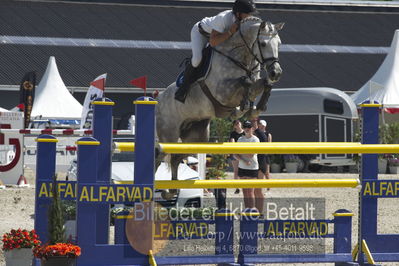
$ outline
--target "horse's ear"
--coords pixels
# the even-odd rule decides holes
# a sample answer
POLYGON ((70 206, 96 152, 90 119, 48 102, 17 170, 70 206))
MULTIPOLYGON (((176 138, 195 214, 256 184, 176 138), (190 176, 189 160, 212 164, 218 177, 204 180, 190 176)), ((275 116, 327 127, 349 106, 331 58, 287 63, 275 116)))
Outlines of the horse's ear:
POLYGON ((285 23, 286 22, 282 22, 275 24, 275 30, 278 31, 279 31, 284 27, 285 23))

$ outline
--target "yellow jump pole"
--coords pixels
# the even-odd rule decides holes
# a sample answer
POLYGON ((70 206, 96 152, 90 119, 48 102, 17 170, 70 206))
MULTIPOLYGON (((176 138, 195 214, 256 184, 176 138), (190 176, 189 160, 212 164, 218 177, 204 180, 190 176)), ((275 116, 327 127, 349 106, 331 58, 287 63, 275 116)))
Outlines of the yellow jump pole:
POLYGON ((271 146, 262 145, 256 146, 252 145, 234 146, 229 146, 221 144, 220 145, 198 144, 187 145, 183 144, 161 144, 162 151, 166 153, 179 154, 205 153, 212 154, 249 154, 253 153, 258 154, 318 154, 322 153, 333 154, 337 154, 366 153, 399 153, 399 145, 389 145, 367 144, 360 146, 349 145, 341 144, 337 146, 330 146, 315 144, 307 146, 298 145, 296 146, 277 146, 269 145, 271 146))
MULTIPOLYGON (((359 179, 352 178, 350 179, 272 179, 268 180, 262 179, 229 180, 185 180, 173 181, 169 180, 161 181, 155 181, 155 189, 190 189, 213 188, 316 188, 320 187, 327 188, 329 187, 334 188, 342 187, 355 188, 360 185, 359 179)), ((118 183, 133 183, 131 182, 115 182, 118 183)))
POLYGON ((163 181, 156 181, 154 186, 158 189, 168 189, 211 188, 310 188, 325 187, 323 188, 332 187, 330 188, 344 187, 355 188, 360 185, 360 181, 357 179, 273 179, 269 180, 255 179, 246 179, 244 180, 192 180, 170 181, 171 180, 163 181))
MULTIPOLYGON (((310 146, 316 144, 320 146, 338 146, 344 144, 347 146, 362 146, 362 144, 357 142, 269 142, 251 143, 226 142, 222 143, 203 143, 199 144, 213 145, 231 146, 235 147, 250 146, 310 146)), ((114 148, 123 151, 134 151, 134 142, 114 142, 114 148)), ((194 144, 197 145, 200 143, 162 143, 159 145, 171 145, 175 144, 182 145, 190 145, 194 144)))
MULTIPOLYGON (((240 146, 238 147, 247 146, 310 146, 316 144, 322 146, 338 146, 344 144, 347 146, 362 146, 362 144, 357 142, 269 142, 251 143, 226 142, 222 143, 203 143, 199 144, 213 145, 231 146, 235 147, 240 146)), ((134 151, 134 142, 114 142, 114 148, 123 151, 134 151)), ((194 144, 197 145, 200 143, 161 143, 161 145, 171 145, 175 144, 182 145, 190 145, 194 144)))
MULTIPOLYGON (((160 143, 162 151, 166 153, 179 154, 193 154, 197 153, 220 154, 249 154, 253 153, 260 154, 316 154, 324 153, 335 154, 379 153, 399 153, 399 144, 364 144, 343 142, 339 143, 330 144, 315 142, 306 144, 296 143, 277 143, 251 144, 233 143, 229 144, 225 143, 207 143, 203 144, 193 143, 160 143)), ((134 147, 133 143, 115 143, 115 149, 122 151, 134 151, 134 147)))

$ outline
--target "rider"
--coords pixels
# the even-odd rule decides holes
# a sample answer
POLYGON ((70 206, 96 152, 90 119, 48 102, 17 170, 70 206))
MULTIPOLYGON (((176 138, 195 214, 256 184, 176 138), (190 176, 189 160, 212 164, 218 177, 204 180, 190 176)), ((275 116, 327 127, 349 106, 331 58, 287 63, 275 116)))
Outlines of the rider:
POLYGON ((226 10, 213 17, 206 17, 194 25, 191 31, 191 43, 192 53, 191 64, 187 64, 184 74, 183 84, 178 89, 175 95, 175 99, 183 103, 184 103, 190 86, 196 79, 195 71, 201 62, 202 58, 202 50, 208 42, 212 47, 216 46, 230 38, 238 29, 238 23, 243 19, 249 16, 256 11, 254 0, 235 0, 232 10, 226 10))

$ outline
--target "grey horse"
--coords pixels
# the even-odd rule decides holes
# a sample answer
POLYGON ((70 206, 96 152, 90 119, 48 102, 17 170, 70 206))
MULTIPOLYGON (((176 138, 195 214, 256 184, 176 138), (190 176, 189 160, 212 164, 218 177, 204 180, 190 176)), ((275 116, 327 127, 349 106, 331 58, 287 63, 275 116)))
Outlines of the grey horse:
MULTIPOLYGON (((282 73, 278 57, 281 41, 277 32, 283 27, 284 23, 273 24, 269 22, 265 22, 256 17, 249 17, 241 21, 239 29, 232 37, 221 44, 213 48, 213 52, 210 69, 205 77, 194 82, 191 86, 184 104, 173 99, 177 88, 175 83, 169 85, 167 89, 157 97, 158 103, 156 107, 156 122, 157 134, 159 142, 178 142, 179 138, 183 142, 207 142, 209 138, 209 128, 210 120, 215 117, 225 117, 238 118, 243 116, 254 117, 266 109, 266 105, 271 89, 272 84, 278 81, 282 73), (256 107, 245 103, 254 101, 262 94, 256 107), (262 79, 260 73, 261 69, 265 70, 266 76, 262 79)), ((180 154, 173 154, 170 158, 170 164, 172 175, 172 180, 177 180, 178 164, 188 155, 180 154)), ((169 190, 162 193, 163 198, 170 199, 176 195, 177 190, 169 190)), ((164 158, 165 154, 160 153, 157 159, 157 164, 164 158)))

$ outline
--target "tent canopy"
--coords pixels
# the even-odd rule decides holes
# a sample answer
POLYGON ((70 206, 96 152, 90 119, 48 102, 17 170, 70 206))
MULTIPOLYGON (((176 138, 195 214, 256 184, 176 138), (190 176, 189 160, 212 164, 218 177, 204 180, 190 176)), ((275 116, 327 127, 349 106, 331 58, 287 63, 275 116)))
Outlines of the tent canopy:
POLYGON ((82 112, 82 106, 71 94, 66 87, 58 71, 55 59, 52 55, 49 59, 47 68, 39 84, 35 90, 35 96, 31 116, 31 120, 40 119, 52 119, 68 121, 69 120, 80 120, 82 112))
POLYGON ((366 101, 377 102, 383 105, 389 109, 387 111, 391 113, 399 112, 399 30, 396 29, 390 49, 385 59, 380 67, 371 79, 365 84, 355 93, 351 96, 357 106, 358 105, 366 101))

